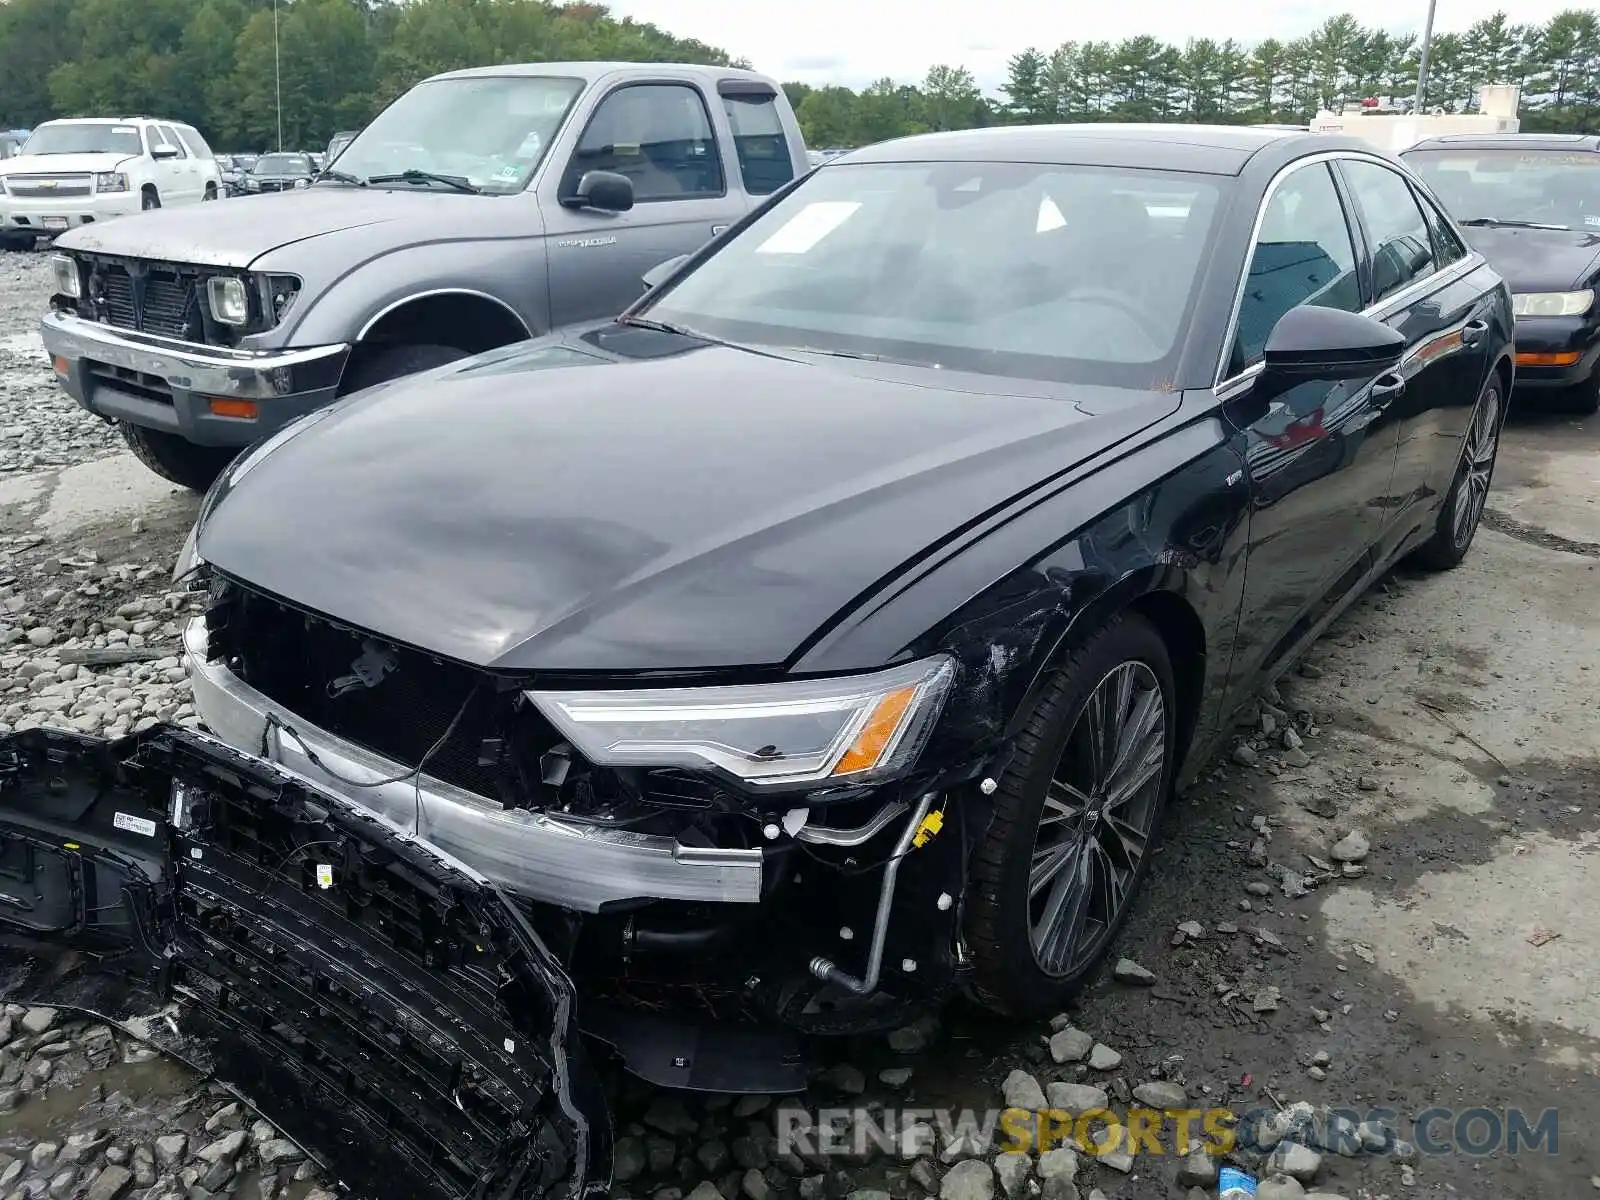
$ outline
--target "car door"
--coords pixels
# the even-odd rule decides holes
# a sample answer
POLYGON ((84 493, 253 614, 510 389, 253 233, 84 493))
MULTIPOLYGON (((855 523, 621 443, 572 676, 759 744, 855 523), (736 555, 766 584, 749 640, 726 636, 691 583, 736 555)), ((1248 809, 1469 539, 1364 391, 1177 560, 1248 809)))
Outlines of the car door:
POLYGON ((1400 171, 1376 159, 1348 158, 1336 166, 1352 200, 1367 258, 1369 313, 1407 337, 1407 349, 1399 371, 1406 384, 1390 410, 1397 429, 1398 454, 1390 499, 1392 515, 1379 548, 1386 555, 1421 525, 1432 520, 1440 497, 1449 488, 1458 450, 1476 398, 1491 366, 1489 335, 1494 296, 1472 269, 1468 252, 1449 224, 1400 171))
POLYGON ((1386 521, 1386 504, 1396 456, 1397 429, 1385 413, 1399 380, 1386 374, 1349 381, 1306 381, 1278 390, 1265 386, 1258 368, 1273 326, 1292 307, 1311 303, 1358 313, 1365 306, 1356 226, 1328 161, 1320 158, 1294 166, 1276 182, 1263 204, 1235 317, 1227 379, 1219 387, 1225 415, 1243 435, 1251 509, 1246 580, 1234 670, 1236 680, 1273 669, 1366 574, 1386 521))
POLYGON ((693 83, 677 81, 628 82, 614 88, 598 103, 559 176, 557 202, 546 206, 551 321, 553 327, 615 315, 642 293, 644 273, 662 261, 697 250, 721 228, 742 217, 745 205, 743 190, 731 185, 706 96, 693 83), (628 212, 612 213, 578 206, 574 200, 581 177, 590 170, 611 171, 631 179, 635 205, 628 212))
POLYGON ((157 161, 158 176, 162 180, 157 184, 165 204, 190 202, 200 199, 201 193, 194 157, 189 154, 182 141, 170 126, 163 124, 153 127, 161 144, 173 147, 177 156, 157 161))

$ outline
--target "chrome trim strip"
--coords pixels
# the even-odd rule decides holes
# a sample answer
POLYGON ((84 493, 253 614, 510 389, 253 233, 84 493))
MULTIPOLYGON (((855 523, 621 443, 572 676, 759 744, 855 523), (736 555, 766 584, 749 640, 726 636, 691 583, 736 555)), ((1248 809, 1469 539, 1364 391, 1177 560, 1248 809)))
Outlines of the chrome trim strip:
POLYGON ((221 396, 266 400, 336 385, 351 347, 344 343, 277 351, 257 351, 200 345, 154 335, 118 329, 67 313, 49 312, 41 320, 40 333, 48 353, 72 360, 90 359, 161 377, 174 389, 221 396))
POLYGON ((308 724, 246 684, 220 663, 207 662, 205 618, 197 617, 184 630, 184 646, 196 713, 213 734, 240 752, 264 758, 315 788, 330 790, 440 848, 515 894, 567 908, 594 913, 610 903, 646 898, 708 903, 756 903, 761 897, 763 857, 761 850, 684 847, 675 838, 571 824, 528 810, 510 809, 428 775, 380 786, 356 787, 346 780, 370 783, 402 774, 405 767, 308 724), (274 727, 269 737, 269 715, 295 731, 291 736, 274 727), (316 766, 310 753, 344 779, 316 766))
MULTIPOLYGON (((1404 169, 1396 171, 1396 164, 1384 157, 1355 150, 1340 150, 1320 153, 1297 159, 1280 170, 1269 183, 1257 210, 1247 249, 1255 246, 1264 223, 1266 208, 1283 182, 1299 170, 1309 166, 1347 160, 1366 161, 1386 168, 1407 179, 1404 169)), ((1363 310, 1361 314, 1379 319, 1429 291, 1452 282, 1485 264, 1484 256, 1470 249, 1466 257, 1409 285, 1400 291, 1363 310)), ((1255 364, 1236 375, 1224 378, 1221 373, 1227 369, 1230 349, 1236 335, 1243 299, 1248 282, 1250 262, 1248 256, 1242 265, 1213 386, 1214 392, 1220 400, 1225 389, 1230 396, 1237 394, 1236 385, 1254 377, 1261 365, 1255 364)))

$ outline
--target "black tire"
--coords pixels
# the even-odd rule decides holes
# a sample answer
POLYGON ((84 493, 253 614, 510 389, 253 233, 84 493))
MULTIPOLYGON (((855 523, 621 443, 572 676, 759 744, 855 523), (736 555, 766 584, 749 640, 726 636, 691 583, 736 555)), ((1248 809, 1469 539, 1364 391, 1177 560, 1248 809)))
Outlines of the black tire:
POLYGON ((166 432, 120 422, 120 429, 127 444, 136 457, 155 473, 175 484, 199 492, 204 492, 239 453, 236 449, 202 446, 166 432))
MULTIPOLYGON (((1158 631, 1145 618, 1129 614, 1111 622, 1078 646, 1051 674, 1028 715, 1013 757, 997 783, 989 826, 975 848, 964 925, 975 968, 974 989, 980 1002, 1004 1014, 1020 1016, 1058 1010, 1102 961, 1131 908, 1157 845, 1175 768, 1178 723, 1177 702, 1169 653, 1158 631), (1057 773, 1072 773, 1089 707, 1101 685, 1129 674, 1150 684, 1133 702, 1135 716, 1152 693, 1160 695, 1160 713, 1146 713, 1149 736, 1161 729, 1160 767, 1136 793, 1145 814, 1142 851, 1125 879, 1119 906, 1101 905, 1098 930, 1085 929, 1085 941, 1052 970, 1042 965, 1034 943, 1031 879, 1040 844, 1047 802, 1063 812, 1057 773)), ((1070 818, 1052 816, 1051 832, 1104 846, 1127 844, 1118 825, 1102 811, 1090 819, 1091 803, 1074 830, 1070 818)), ((1079 860, 1094 868, 1097 854, 1109 865, 1109 849, 1083 850, 1079 860)), ((1155 762, 1152 744, 1134 762, 1134 767, 1155 762)), ((1043 908, 1054 906, 1059 883, 1050 885, 1043 908)))
POLYGON ((145 188, 141 194, 141 211, 148 211, 161 208, 161 200, 158 192, 153 188, 145 188))
POLYGON ((1464 560, 1474 540, 1491 484, 1506 410, 1503 382, 1498 372, 1493 372, 1484 386, 1474 407, 1451 486, 1441 506, 1432 536, 1411 555, 1416 564, 1427 570, 1440 571, 1454 568, 1464 560))
POLYGON ((19 252, 29 252, 33 250, 37 240, 34 235, 28 234, 7 233, 0 236, 0 251, 19 252))
POLYGON ((392 344, 366 346, 358 349, 356 359, 347 370, 340 386, 340 394, 347 394, 468 357, 467 352, 455 347, 431 344, 406 345, 392 344))

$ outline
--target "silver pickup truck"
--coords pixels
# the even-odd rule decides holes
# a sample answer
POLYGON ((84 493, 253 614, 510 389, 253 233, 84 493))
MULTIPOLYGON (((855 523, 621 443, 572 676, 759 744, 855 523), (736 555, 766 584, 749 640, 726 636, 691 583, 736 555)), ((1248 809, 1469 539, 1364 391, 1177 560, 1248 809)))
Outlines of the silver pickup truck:
POLYGON ((150 468, 181 486, 204 489, 240 449, 343 394, 567 325, 614 315, 641 294, 648 271, 699 248, 807 168, 806 149, 792 110, 778 84, 750 71, 702 66, 610 63, 554 63, 469 69, 425 79, 381 112, 309 187, 215 205, 146 213, 74 229, 57 240, 55 296, 41 328, 58 379, 85 408, 120 426, 131 448, 150 468))

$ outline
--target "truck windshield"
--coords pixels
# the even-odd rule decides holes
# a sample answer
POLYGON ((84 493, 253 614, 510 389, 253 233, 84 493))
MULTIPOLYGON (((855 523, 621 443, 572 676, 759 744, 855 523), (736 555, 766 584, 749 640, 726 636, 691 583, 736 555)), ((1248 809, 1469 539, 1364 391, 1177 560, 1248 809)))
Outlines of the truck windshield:
MULTIPOLYGON (((338 156, 338 171, 363 179, 417 172, 462 178, 484 193, 503 194, 521 191, 540 162, 585 84, 574 78, 503 75, 437 79, 419 84, 382 111, 338 156)), ((448 188, 417 175, 413 186, 448 188)))
POLYGON ((990 375, 1139 387, 1172 377, 1223 186, 1214 177, 1102 167, 979 162, 836 164, 819 169, 691 272, 664 288, 638 316, 734 343, 918 364, 990 375))
POLYGON ((307 176, 312 173, 310 161, 306 156, 298 155, 267 154, 259 158, 250 169, 252 174, 278 176, 307 176))
POLYGON ((139 129, 132 125, 119 125, 103 122, 62 122, 41 126, 33 132, 22 152, 29 155, 49 155, 91 153, 114 153, 139 156, 143 150, 139 129))
POLYGON ((1405 152, 1402 157, 1431 187, 1458 221, 1494 220, 1600 231, 1600 153, 1586 149, 1431 149, 1405 152))

